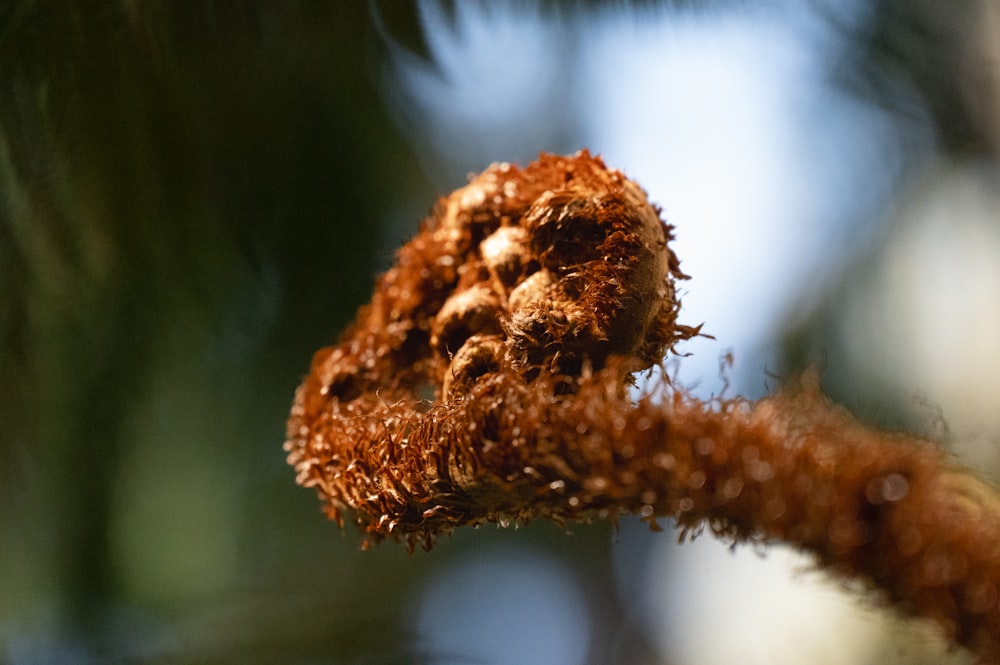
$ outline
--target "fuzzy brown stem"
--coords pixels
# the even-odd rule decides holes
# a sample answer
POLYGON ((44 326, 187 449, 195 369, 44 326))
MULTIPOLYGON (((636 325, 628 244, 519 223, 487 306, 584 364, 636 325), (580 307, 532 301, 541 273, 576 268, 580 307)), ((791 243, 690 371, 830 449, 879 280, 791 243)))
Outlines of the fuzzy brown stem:
POLYGON ((572 397, 553 397, 553 386, 542 381, 529 385, 513 376, 495 375, 477 385, 468 398, 436 407, 409 423, 405 402, 373 409, 370 414, 339 422, 339 434, 359 437, 352 466, 334 480, 315 475, 300 480, 321 487, 337 516, 345 503, 359 526, 375 540, 390 536, 429 548, 434 536, 465 524, 530 520, 539 516, 564 521, 627 513, 675 519, 684 532, 705 528, 731 540, 783 541, 814 554, 819 565, 833 573, 870 582, 903 611, 935 620, 951 638, 991 661, 1000 659, 1000 502, 994 489, 971 473, 954 467, 939 447, 915 437, 873 430, 826 400, 814 386, 802 386, 754 404, 742 401, 704 403, 672 390, 633 403, 620 393, 616 372, 608 371, 581 382, 572 397), (409 433, 404 441, 388 436, 390 423, 409 433))

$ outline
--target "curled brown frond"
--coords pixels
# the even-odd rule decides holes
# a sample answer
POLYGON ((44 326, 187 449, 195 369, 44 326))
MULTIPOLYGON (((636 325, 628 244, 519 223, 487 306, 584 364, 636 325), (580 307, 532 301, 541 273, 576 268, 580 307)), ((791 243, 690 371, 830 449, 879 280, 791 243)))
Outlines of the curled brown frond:
POLYGON ((658 365, 665 353, 699 330, 678 323, 675 281, 684 277, 668 244, 672 233, 638 186, 584 151, 573 157, 543 156, 529 167, 495 164, 439 203, 416 237, 400 250, 395 266, 379 280, 372 299, 337 345, 317 352, 309 375, 297 392, 285 445, 302 485, 316 488, 331 518, 355 522, 372 542, 391 537, 430 549, 434 537, 462 525, 549 518, 562 522, 635 513, 655 527, 657 517, 674 519, 684 533, 705 528, 732 540, 784 541, 812 553, 820 565, 836 574, 866 580, 899 609, 936 620, 950 638, 991 662, 1000 662, 1000 500, 993 488, 968 471, 957 469, 931 441, 869 428, 823 397, 814 376, 758 403, 740 399, 701 402, 668 382, 637 401, 624 390, 633 372, 658 365))
POLYGON ((507 492, 503 487, 491 489, 475 475, 481 462, 444 433, 463 431, 481 439, 474 448, 504 450, 526 438, 517 431, 535 428, 530 415, 481 394, 487 385, 540 392, 555 401, 577 392, 582 375, 614 367, 610 382, 620 394, 633 371, 654 366, 675 343, 697 332, 677 323, 676 280, 685 278, 668 244, 672 233, 639 186, 584 151, 572 157, 545 155, 525 168, 497 163, 439 202, 416 236, 399 251, 396 265, 379 279, 371 304, 363 308, 338 345, 317 352, 310 375, 297 393, 286 445, 303 485, 317 487, 331 516, 339 520, 348 515, 375 540, 390 535, 429 542, 433 534, 466 523, 498 518, 517 506, 484 505, 485 494, 507 492), (499 430, 484 421, 478 434, 468 418, 487 403, 506 424, 499 430))

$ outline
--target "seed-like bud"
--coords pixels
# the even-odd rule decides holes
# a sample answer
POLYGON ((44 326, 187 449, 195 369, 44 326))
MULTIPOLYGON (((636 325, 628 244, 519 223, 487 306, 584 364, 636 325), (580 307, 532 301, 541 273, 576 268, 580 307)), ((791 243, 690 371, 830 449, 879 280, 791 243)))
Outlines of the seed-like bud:
POLYGON ((600 198, 604 192, 564 189, 546 192, 536 200, 524 218, 524 225, 530 235, 530 246, 532 252, 546 269, 561 272, 574 270, 586 262, 601 258, 601 247, 611 230, 610 220, 600 218, 600 198))
POLYGON ((466 394, 475 381, 486 374, 498 371, 502 367, 505 347, 499 335, 474 335, 468 339, 462 347, 454 355, 444 377, 442 391, 442 399, 447 400, 466 394))
POLYGON ((530 252, 527 242, 527 231, 521 226, 504 226, 482 241, 480 249, 483 260, 491 274, 495 284, 505 292, 525 276, 528 267, 527 263, 530 259, 530 252))
POLYGON ((438 353, 445 355, 456 352, 473 334, 484 333, 495 334, 500 332, 498 314, 501 308, 501 301, 499 295, 486 284, 477 284, 466 290, 457 292, 444 303, 433 323, 431 344, 438 353))

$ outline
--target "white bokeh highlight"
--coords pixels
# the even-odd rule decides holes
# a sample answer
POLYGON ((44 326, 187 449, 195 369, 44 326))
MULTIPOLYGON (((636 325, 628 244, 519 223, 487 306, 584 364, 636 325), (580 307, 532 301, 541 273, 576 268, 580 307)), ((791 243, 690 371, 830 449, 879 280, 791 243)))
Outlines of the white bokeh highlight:
POLYGON ((838 322, 840 335, 853 341, 847 348, 852 363, 903 395, 920 395, 923 402, 939 410, 954 438, 946 443, 968 464, 995 477, 998 464, 997 445, 1000 440, 1000 411, 997 407, 1000 390, 1000 219, 1000 189, 995 171, 975 165, 937 164, 902 202, 891 228, 892 241, 879 253, 868 286, 849 300, 846 313, 838 322))
POLYGON ((782 546, 772 546, 759 553, 746 546, 731 550, 724 542, 706 536, 670 549, 666 556, 655 556, 646 576, 649 589, 659 589, 646 600, 659 625, 650 629, 659 649, 674 665, 776 665, 808 662, 813 665, 851 665, 870 661, 880 638, 889 630, 885 618, 872 607, 864 607, 858 598, 843 593, 826 578, 809 571, 808 559, 782 546))

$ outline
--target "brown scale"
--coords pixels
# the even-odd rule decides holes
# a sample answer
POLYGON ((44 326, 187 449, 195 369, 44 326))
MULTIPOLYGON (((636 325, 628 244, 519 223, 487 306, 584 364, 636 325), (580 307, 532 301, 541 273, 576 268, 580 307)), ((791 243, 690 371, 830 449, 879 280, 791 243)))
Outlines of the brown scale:
POLYGON ((584 151, 572 157, 545 155, 523 169, 503 163, 491 167, 438 203, 418 234, 398 252, 396 265, 379 279, 372 299, 335 346, 320 350, 295 398, 285 446, 300 484, 316 489, 331 519, 352 521, 374 542, 389 537, 430 549, 434 537, 461 525, 549 518, 561 522, 636 513, 656 528, 658 516, 675 520, 683 536, 705 529, 730 540, 784 541, 813 554, 818 564, 834 574, 863 580, 901 611, 934 619, 948 637, 990 662, 1000 662, 1000 502, 994 489, 969 471, 958 469, 932 441, 870 429, 824 398, 814 375, 768 399, 701 402, 665 381, 661 389, 635 401, 624 390, 633 372, 657 365, 674 344, 699 332, 677 323, 676 280, 684 277, 668 244, 672 233, 638 186, 584 151))

